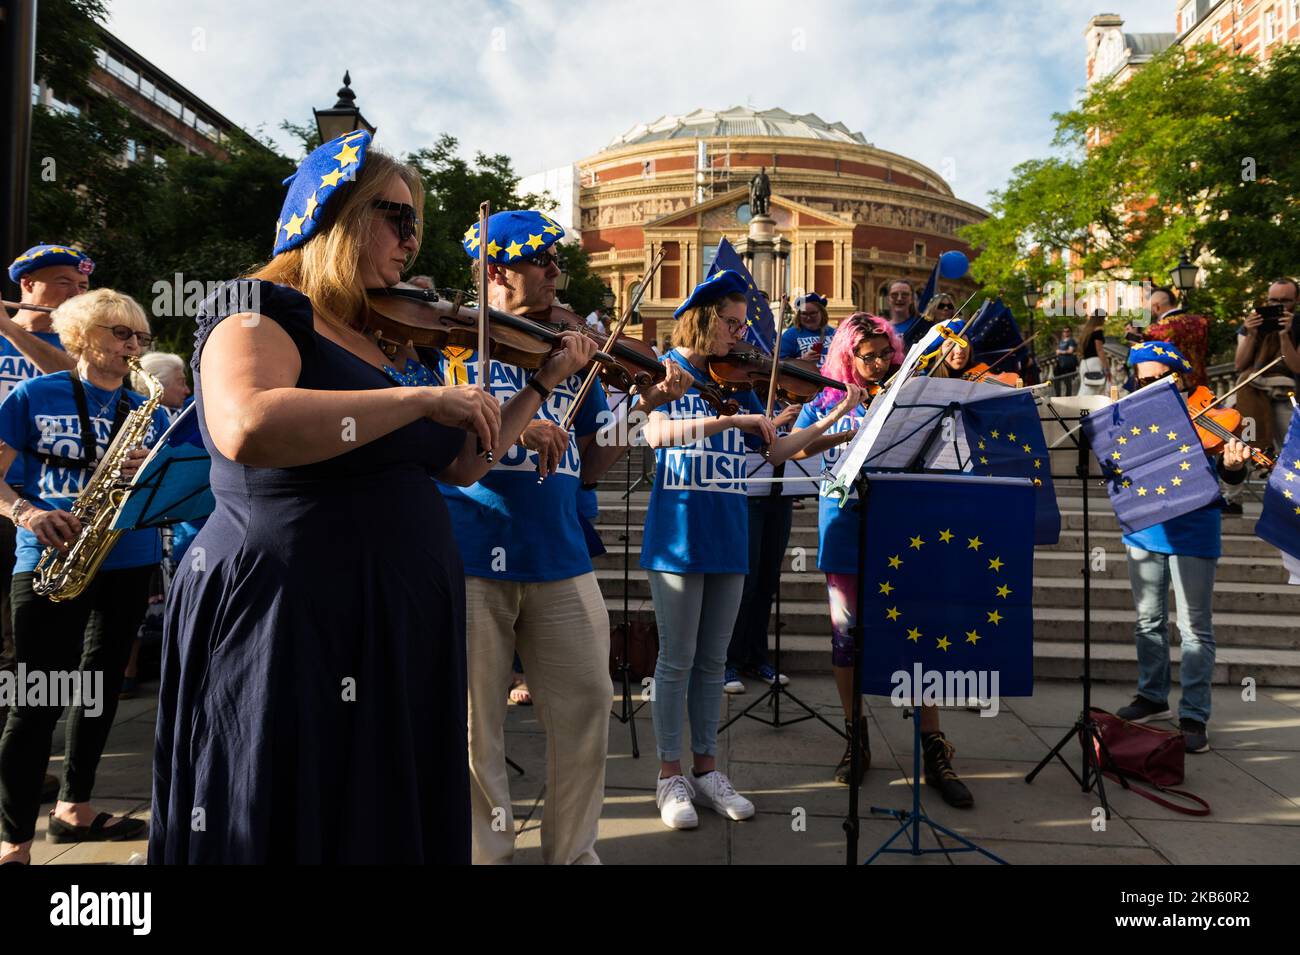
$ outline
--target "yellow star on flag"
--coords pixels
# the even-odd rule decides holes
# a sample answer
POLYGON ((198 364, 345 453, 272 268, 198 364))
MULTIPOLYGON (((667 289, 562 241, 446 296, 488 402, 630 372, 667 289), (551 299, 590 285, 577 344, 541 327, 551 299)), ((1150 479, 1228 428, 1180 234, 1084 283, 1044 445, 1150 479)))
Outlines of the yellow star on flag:
POLYGON ((1176 433, 1172 431, 1166 433, 1167 439, 1172 441, 1177 439, 1176 433))
POLYGON ((892 584, 887 581, 879 584, 879 592, 888 595, 891 593, 894 588, 892 584))
POLYGON ((1167 489, 1162 485, 1156 486, 1156 493, 1159 495, 1164 495, 1167 489))
POLYGON ((888 559, 891 569, 896 569, 902 565, 902 561, 898 555, 894 555, 888 559))
POLYGON ((988 622, 994 623, 995 625, 999 625, 1002 618, 1001 614, 997 610, 993 611, 987 612, 988 622))
POLYGON ((890 621, 896 621, 901 614, 896 607, 891 607, 885 612, 890 621))
POLYGON ((919 551, 924 542, 920 536, 910 538, 909 548, 916 549, 919 551))
POLYGON ((996 590, 996 595, 1004 599, 1008 597, 1011 591, 1008 585, 1000 585, 996 590))
POLYGON ((1182 481, 1181 477, 1175 477, 1171 480, 1171 484, 1176 487, 1181 485, 1182 481))
POLYGON ((1112 459, 1116 460, 1120 460, 1122 455, 1120 451, 1114 451, 1111 455, 1112 459))
POLYGON ((976 645, 979 638, 977 631, 973 630, 966 633, 967 642, 976 645))
POLYGON ((1126 445, 1128 438, 1120 435, 1117 439, 1117 443, 1121 445, 1126 445))
POLYGON ((985 450, 986 448, 985 442, 981 440, 978 443, 978 449, 985 450))
POLYGON ((1025 453, 1031 453, 1032 448, 1028 443, 1021 445, 1025 453))
POLYGON ((950 530, 946 529, 941 531, 939 535, 940 540, 945 543, 949 542, 953 539, 953 535, 950 530))
POLYGON ((983 456, 981 456, 979 460, 980 460, 981 465, 982 464, 988 465, 988 461, 987 457, 983 456))
POLYGON ((989 560, 989 569, 996 571, 999 571, 1004 565, 999 556, 989 560))
POLYGON ((1289 482, 1294 480, 1294 476, 1293 472, 1284 472, 1285 480, 1289 482))
POLYGON ((1180 470, 1186 471, 1190 469, 1190 462, 1185 461, 1180 463, 1180 470))
POLYGON ((917 642, 918 638, 922 635, 921 631, 917 628, 913 627, 908 629, 907 635, 907 639, 913 642, 917 642))
POLYGON ((1156 423, 1149 426, 1149 432, 1154 434, 1159 432, 1159 427, 1156 423))
POLYGON ((1041 469, 1041 459, 1036 459, 1032 462, 1035 469, 1041 469))
POLYGON ((1180 453, 1184 453, 1184 454, 1188 453, 1191 449, 1189 445, 1185 444, 1182 444, 1179 449, 1180 453))
POLYGON ((1130 479, 1126 479, 1121 482, 1121 486, 1124 488, 1128 488, 1131 487, 1132 483, 1130 479))
POLYGON ((951 645, 951 644, 946 635, 937 641, 937 648, 947 651, 951 645))
POLYGON ((1146 496, 1148 490, 1144 487, 1139 486, 1137 489, 1138 496, 1146 496))
POLYGON ((968 539, 968 549, 973 549, 977 551, 983 543, 977 535, 976 537, 968 539))
POLYGON ((1292 499, 1293 495, 1292 491, 1288 489, 1283 491, 1283 494, 1286 499, 1292 499))
POLYGON ((1135 426, 1131 429, 1130 433, 1135 436, 1139 436, 1141 433, 1141 429, 1135 426))
POLYGON ((999 431, 997 430, 992 430, 991 432, 991 436, 995 439, 999 437, 999 431))

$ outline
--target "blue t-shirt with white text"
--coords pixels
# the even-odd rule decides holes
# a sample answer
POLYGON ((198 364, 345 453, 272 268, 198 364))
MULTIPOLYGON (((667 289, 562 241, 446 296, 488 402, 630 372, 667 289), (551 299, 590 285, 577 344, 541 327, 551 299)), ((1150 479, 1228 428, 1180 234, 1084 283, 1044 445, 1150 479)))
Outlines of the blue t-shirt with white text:
MULTIPOLYGON (((850 490, 849 500, 841 508, 837 499, 819 496, 819 537, 817 561, 818 569, 826 573, 856 573, 859 549, 858 540, 859 527, 856 487, 850 490)), ((795 424, 796 429, 809 427, 828 415, 835 408, 832 403, 821 409, 810 402, 804 405, 795 424)), ((827 429, 827 434, 835 434, 858 428, 865 414, 865 406, 860 405, 852 411, 842 416, 827 429)), ((822 470, 833 471, 849 444, 841 444, 823 451, 818 474, 822 470)), ((824 490, 828 482, 822 482, 824 490)))
MULTIPOLYGON (((6 338, 0 337, 0 403, 22 382, 44 374, 35 363, 25 356, 6 338)), ((20 487, 23 483, 23 467, 21 454, 15 460, 3 479, 12 487, 20 487)), ((35 337, 63 351, 60 337, 52 332, 33 332, 35 337)))
MULTIPOLYGON (((599 382, 594 383, 575 417, 567 451, 558 470, 538 483, 538 454, 515 444, 497 459, 488 474, 470 488, 441 484, 467 575, 491 579, 530 582, 562 580, 590 573, 592 566, 587 540, 578 517, 581 461, 576 439, 596 432, 608 410, 605 394, 599 382)), ((490 364, 490 392, 503 405, 525 388, 536 372, 492 360, 490 364)), ((478 384, 478 367, 474 350, 448 349, 440 365, 445 384, 478 384)), ((553 389, 536 416, 560 425, 581 386, 584 375, 573 375, 553 389)))
POLYGON ((785 330, 782 334, 779 355, 780 359, 813 357, 819 366, 824 359, 835 330, 827 326, 817 331, 810 331, 800 326, 785 330))
MULTIPOLYGON (((730 428, 686 446, 656 449, 656 472, 648 509, 640 560, 641 568, 677 574, 749 572, 746 445, 758 443, 738 428, 730 428)), ((654 409, 675 420, 717 417, 715 413, 694 386, 682 398, 654 409)), ((765 413, 765 409, 751 390, 736 395, 742 413, 765 413)), ((676 348, 660 361, 674 361, 704 380, 709 380, 708 372, 692 366, 676 348)))
MULTIPOLYGON (((33 451, 76 459, 82 456, 81 424, 71 384, 71 372, 65 371, 33 378, 19 384, 0 405, 0 441, 20 451, 28 481, 24 491, 41 508, 69 510, 93 473, 93 469, 65 468, 40 460, 33 451)), ((101 567, 106 570, 140 567, 158 563, 161 558, 160 534, 156 528, 123 532, 101 567)), ((100 456, 107 450, 117 404, 118 391, 107 391, 83 380, 92 427, 100 456)), ((44 549, 32 532, 19 527, 17 534, 15 574, 34 570, 44 549)), ((146 435, 145 446, 150 446, 160 438, 169 424, 165 412, 157 410, 146 435)), ((133 410, 145 402, 143 396, 127 390, 128 403, 133 410)))

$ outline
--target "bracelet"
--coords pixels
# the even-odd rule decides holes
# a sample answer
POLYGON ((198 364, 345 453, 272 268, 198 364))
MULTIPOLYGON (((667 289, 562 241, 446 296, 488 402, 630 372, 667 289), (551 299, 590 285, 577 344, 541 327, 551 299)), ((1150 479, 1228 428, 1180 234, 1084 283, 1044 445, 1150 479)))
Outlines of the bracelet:
POLYGON ((537 392, 543 402, 549 397, 552 390, 541 384, 535 377, 528 381, 528 386, 537 392))
POLYGON ((32 505, 26 500, 22 498, 18 498, 11 506, 9 515, 10 519, 15 526, 21 528, 23 516, 32 509, 32 505))

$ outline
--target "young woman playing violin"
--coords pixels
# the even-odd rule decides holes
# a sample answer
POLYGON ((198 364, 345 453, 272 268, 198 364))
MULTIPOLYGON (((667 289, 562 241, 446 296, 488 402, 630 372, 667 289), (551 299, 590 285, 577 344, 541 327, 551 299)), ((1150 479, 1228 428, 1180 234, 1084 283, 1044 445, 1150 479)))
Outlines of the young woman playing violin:
MULTIPOLYGON (((743 412, 729 417, 715 415, 697 387, 651 411, 644 435, 656 452, 657 468, 645 528, 640 564, 648 573, 660 640, 652 709, 660 764, 656 795, 663 822, 673 830, 698 826, 695 801, 735 820, 752 817, 755 808, 716 767, 715 756, 725 660, 749 563, 745 443, 763 442, 777 464, 802 450, 862 400, 860 389, 852 385, 847 396, 814 426, 780 438, 752 390, 738 394, 743 412), (681 764, 683 711, 689 708, 694 772, 687 778, 681 764)), ((726 356, 741 338, 746 316, 745 283, 737 273, 724 269, 696 288, 675 314, 680 319, 673 336, 676 347, 663 359, 707 380, 709 356, 726 356)))
MULTIPOLYGON (((1211 683, 1216 660, 1212 620, 1212 600, 1217 562, 1221 552, 1220 501, 1123 537, 1136 612, 1135 636, 1138 661, 1138 691, 1130 704, 1116 711, 1119 717, 1140 723, 1170 718, 1171 663, 1167 629, 1168 593, 1171 583, 1175 592, 1181 648, 1179 722, 1189 754, 1203 752, 1209 749, 1207 726, 1211 713, 1211 683)), ((1175 373, 1186 375, 1193 367, 1173 345, 1160 342, 1147 342, 1132 347, 1128 359, 1140 388, 1175 373)), ((1238 484, 1246 478, 1244 463, 1251 450, 1236 438, 1224 441, 1217 471, 1227 484, 1238 484)))

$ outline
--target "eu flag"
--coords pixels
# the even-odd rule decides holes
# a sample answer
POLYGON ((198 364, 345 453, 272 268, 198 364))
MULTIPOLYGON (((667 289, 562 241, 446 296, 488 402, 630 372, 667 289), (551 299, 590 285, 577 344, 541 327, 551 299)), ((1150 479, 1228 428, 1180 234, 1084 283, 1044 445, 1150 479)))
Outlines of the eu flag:
POLYGON ((730 269, 740 274, 746 281, 747 289, 745 293, 747 309, 745 339, 769 354, 773 352, 775 337, 775 324, 772 312, 766 299, 759 291, 751 275, 739 255, 724 237, 720 242, 716 255, 708 274, 712 275, 721 270, 730 269))
POLYGON ((1293 412, 1285 443, 1267 484, 1261 516, 1255 527, 1256 535, 1292 557, 1300 559, 1300 411, 1293 412))
POLYGON ((1221 498, 1217 476, 1201 446, 1185 404, 1173 381, 1164 381, 1142 389, 1083 418, 1082 426, 1107 480, 1108 494, 1124 533, 1129 534, 1196 510, 1221 498))
POLYGON ((996 372, 1020 372, 1021 364, 1019 353, 1003 358, 1006 354, 1022 344, 1023 337, 1009 307, 1000 298, 992 302, 985 300, 976 314, 966 325, 964 332, 970 343, 976 360, 997 364, 996 372))
POLYGON ((1061 522, 1050 471, 1050 458, 1033 395, 1021 390, 1007 389, 1007 395, 970 402, 963 406, 961 419, 965 429, 972 472, 982 476, 1029 478, 1035 488, 1034 544, 1055 544, 1059 539, 1061 522))
MULTIPOLYGON (((997 675, 994 694, 1032 696, 1032 596, 1034 487, 1028 481, 967 476, 881 474, 870 476, 862 553, 865 561, 864 589, 858 600, 863 639, 862 693, 890 696, 903 673, 909 682, 917 671, 942 674, 946 685, 978 674, 997 675)), ((960 699, 977 695, 973 688, 960 699)))

